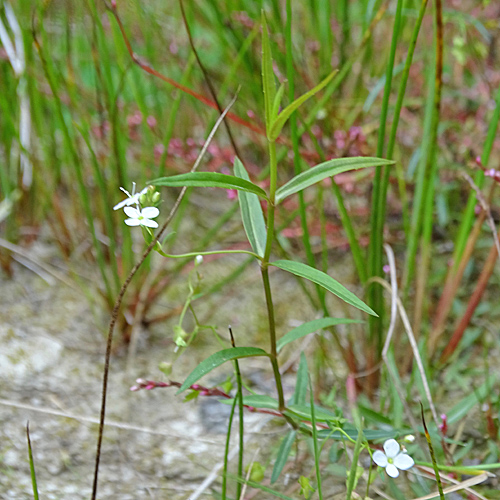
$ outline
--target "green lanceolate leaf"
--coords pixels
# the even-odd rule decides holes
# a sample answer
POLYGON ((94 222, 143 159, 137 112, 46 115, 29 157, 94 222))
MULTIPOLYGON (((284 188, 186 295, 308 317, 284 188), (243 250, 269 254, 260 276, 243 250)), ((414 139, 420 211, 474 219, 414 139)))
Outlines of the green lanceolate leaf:
MULTIPOLYGON (((362 432, 367 441, 385 440, 391 438, 397 439, 400 435, 404 435, 410 432, 409 429, 402 433, 396 430, 388 430, 379 429, 375 430, 367 430, 362 432)), ((332 432, 331 430, 327 429, 323 429, 318 431, 318 437, 322 439, 331 439, 336 441, 341 440, 345 440, 345 435, 339 431, 332 432)), ((344 429, 345 434, 347 434, 351 439, 356 440, 359 434, 356 429, 344 429)))
POLYGON ((275 78, 273 68, 273 63, 269 35, 266 21, 264 11, 262 11, 262 73, 263 89, 265 104, 266 130, 270 131, 272 124, 272 111, 274 100, 275 100, 276 90, 275 78))
MULTIPOLYGON (((291 415, 299 418, 303 420, 311 421, 312 418, 311 413, 311 406, 308 404, 294 404, 288 406, 285 412, 291 415)), ((316 421, 327 422, 332 422, 336 423, 339 421, 339 417, 332 412, 328 410, 315 405, 314 409, 315 417, 316 421)))
MULTIPOLYGON (((263 258, 265 251, 266 239, 267 235, 266 226, 262 210, 259 199, 255 194, 246 192, 241 192, 239 196, 239 201, 242 219, 245 231, 248 239, 254 252, 263 258)), ((237 177, 246 181, 250 180, 243 163, 235 156, 234 165, 234 172, 237 177)))
MULTIPOLYGON (((279 404, 277 400, 269 396, 265 395, 251 395, 243 397, 243 404, 249 406, 257 408, 262 408, 278 410, 279 408, 279 404)), ((219 402, 230 405, 233 401, 233 399, 223 399, 219 402)))
POLYGON ((304 405, 306 402, 306 398, 309 378, 307 362, 305 356, 304 352, 301 352, 300 357, 299 366, 297 372, 296 383, 294 393, 290 400, 289 404, 294 405, 292 404, 304 405))
POLYGON ((269 356, 263 349, 251 347, 238 347, 221 350, 215 353, 203 361, 191 372, 177 392, 176 394, 179 394, 188 388, 202 377, 217 367, 228 361, 241 358, 260 356, 269 356))
POLYGON ((316 86, 288 105, 278 116, 272 123, 270 133, 268 134, 271 141, 275 141, 280 134, 283 127, 293 112, 299 108, 302 104, 326 86, 332 79, 337 72, 337 70, 335 70, 316 86))
POLYGON ((279 109, 283 97, 284 91, 285 86, 284 83, 281 83, 275 96, 272 108, 271 117, 271 123, 274 123, 277 117, 278 117, 279 109))
POLYGON ((278 260, 269 264, 294 274, 307 279, 321 286, 343 300, 347 303, 373 316, 378 316, 372 309, 337 281, 325 273, 300 262, 285 260, 278 260))
POLYGON ((213 172, 191 172, 191 173, 159 178, 148 183, 157 186, 180 187, 217 187, 227 189, 233 189, 253 193, 267 200, 267 196, 264 190, 249 181, 234 176, 213 172))
POLYGON ((301 173, 293 178, 276 191, 276 203, 279 203, 292 194, 296 193, 324 179, 347 171, 370 167, 373 167, 392 164, 395 162, 386 159, 367 157, 352 157, 350 158, 338 158, 330 160, 315 166, 301 173))
POLYGON ((277 350, 278 352, 287 344, 293 341, 301 338, 309 334, 327 327, 341 324, 358 323, 362 323, 362 321, 349 319, 345 319, 325 317, 307 322, 293 329, 283 336, 277 343, 277 350))
POLYGON ((294 430, 290 430, 281 443, 280 447, 273 469, 271 479, 271 484, 273 484, 279 477, 285 465, 296 437, 297 432, 294 430))

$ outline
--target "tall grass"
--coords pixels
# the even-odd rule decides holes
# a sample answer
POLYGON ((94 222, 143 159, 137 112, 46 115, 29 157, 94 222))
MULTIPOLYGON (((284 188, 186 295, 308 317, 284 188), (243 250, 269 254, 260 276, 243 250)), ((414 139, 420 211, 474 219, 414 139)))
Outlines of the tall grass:
MULTIPOLYGON (((275 379, 276 399, 273 407, 293 428, 279 451, 274 481, 286 463, 294 439, 311 439, 318 496, 326 495, 321 479, 322 449, 327 438, 321 432, 322 407, 317 405, 325 379, 341 377, 330 369, 338 354, 364 401, 354 408, 363 416, 352 426, 324 424, 355 447, 346 487, 349 498, 357 486, 358 457, 384 426, 390 426, 389 438, 405 431, 404 412, 416 413, 410 397, 427 395, 426 376, 435 392, 438 378, 460 379, 461 368, 445 366, 471 347, 463 337, 491 276, 496 256, 492 250, 467 310, 460 290, 467 267, 482 262, 485 242, 492 246, 491 235, 482 230, 487 211, 474 222, 477 194, 456 175, 477 168, 473 180, 478 189, 489 188, 488 202, 494 204, 495 173, 488 171, 498 158, 495 142, 500 114, 500 100, 492 44, 486 43, 492 7, 444 7, 440 1, 362 1, 256 2, 246 1, 182 3, 166 12, 163 3, 118 5, 90 0, 76 3, 22 2, 13 6, 22 31, 26 71, 16 75, 8 55, 0 63, 0 155, 1 225, 7 241, 29 244, 22 227, 50 228, 52 242, 58 245, 70 271, 78 269, 80 254, 95 274, 91 284, 72 277, 113 314, 105 367, 109 369, 114 320, 135 353, 133 325, 160 322, 153 308, 168 287, 182 279, 197 253, 211 255, 235 242, 223 232, 237 222, 240 203, 246 238, 240 230, 236 251, 251 254, 234 269, 229 267, 211 288, 192 293, 182 308, 180 325, 192 302, 217 294, 227 283, 236 282, 253 259, 259 260, 268 326, 266 352, 275 379), (310 306, 322 320, 334 317, 335 303, 330 299, 337 262, 347 249, 353 270, 350 284, 369 315, 368 327, 325 322, 328 337, 318 336, 309 405, 301 393, 300 402, 288 403, 283 386, 279 355, 280 327, 270 269, 278 268, 292 274, 310 306), (134 181, 141 190, 151 179, 161 179, 164 206, 173 207, 168 239, 155 246, 152 234, 145 232, 146 242, 136 237, 113 206, 123 199, 119 187, 131 190, 134 181), (390 321, 381 283, 385 275, 383 245, 387 240, 395 247, 401 267, 402 307, 409 309, 411 325, 425 359, 419 372, 408 361, 412 348, 396 333, 394 346, 383 361, 382 350, 390 321), (190 242, 182 228, 194 212, 190 207, 194 188, 204 184, 240 190, 238 203, 229 190, 214 201, 224 208, 207 224, 197 224, 190 242), (211 143, 202 170, 209 177, 184 177, 198 156, 206 133, 236 93, 237 100, 225 119, 226 130, 211 143), (330 168, 338 158, 373 157, 374 173, 361 162, 307 182, 313 164, 330 168), (20 102, 29 95, 32 142, 27 144, 20 102), (405 402, 397 390, 409 376, 415 387, 406 386, 405 402), (442 255, 437 233, 454 247, 442 255), (235 186, 210 174, 234 174, 235 186), (178 259, 159 261, 148 253, 154 248, 165 257, 178 259), (465 119, 478 124, 472 139, 465 119), (33 166, 33 183, 26 182, 28 164, 33 166), (174 205, 177 187, 188 186, 174 205), (299 95, 306 98, 287 115, 299 95), (393 379, 380 369, 385 361, 393 379), (303 183, 294 191, 292 178, 303 183), (454 330, 447 326, 462 318, 454 330), (480 118, 469 110, 481 109, 480 118), (442 296, 436 308, 434 296, 442 296)), ((245 399, 239 365, 234 355, 242 441, 245 399)), ((436 447, 437 462, 451 461, 444 438, 436 447)), ((236 494, 242 491, 244 457, 241 443, 236 494)), ((9 252, 1 250, 0 262, 6 273, 13 270, 9 252)), ((15 35, 4 6, 0 15, 9 38, 15 35)), ((479 388, 475 400, 460 399, 469 409, 487 396, 479 388)), ((226 457, 223 497, 230 475, 226 457)), ((256 353, 238 344, 235 353, 256 353)), ((449 411, 446 418, 459 417, 457 406, 449 411)), ((100 441, 106 398, 106 371, 100 441)), ((297 385, 306 381, 304 364, 297 385)), ((427 494, 410 484, 414 495, 427 494)))

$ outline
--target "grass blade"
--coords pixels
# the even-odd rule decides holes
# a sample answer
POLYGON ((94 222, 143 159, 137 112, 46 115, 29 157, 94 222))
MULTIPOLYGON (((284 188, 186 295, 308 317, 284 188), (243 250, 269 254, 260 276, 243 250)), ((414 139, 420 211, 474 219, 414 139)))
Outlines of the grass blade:
POLYGON ((262 78, 265 106, 266 130, 270 131, 272 124, 272 111, 276 93, 276 87, 271 49, 268 29, 264 12, 263 10, 261 15, 262 25, 262 78))
POLYGON ((322 489, 320 465, 320 450, 318 446, 318 437, 316 425, 316 419, 314 398, 313 393, 312 384, 310 376, 308 376, 310 396, 311 419, 312 429, 312 434, 314 453, 317 489, 319 500, 323 500, 322 489))
POLYGON ((32 482, 33 494, 35 500, 39 499, 36 476, 35 468, 30 437, 29 428, 29 421, 26 426, 27 441, 28 445, 29 458, 31 478, 32 482))
POLYGON ((361 450, 361 446, 363 441, 364 434, 363 433, 362 423, 362 419, 360 419, 360 428, 359 428, 354 450, 351 468, 349 474, 347 486, 346 500, 350 500, 355 486, 358 465, 358 461, 361 450))

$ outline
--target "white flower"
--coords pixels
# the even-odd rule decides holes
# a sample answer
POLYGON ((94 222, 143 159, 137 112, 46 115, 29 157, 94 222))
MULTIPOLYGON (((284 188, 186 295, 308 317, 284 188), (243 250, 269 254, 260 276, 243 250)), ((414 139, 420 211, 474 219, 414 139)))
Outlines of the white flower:
POLYGON ((154 207, 146 207, 141 210, 135 208, 129 207, 125 207, 124 211, 130 218, 125 220, 125 223, 130 226, 140 226, 138 225, 146 226, 152 228, 158 228, 158 223, 152 220, 149 220, 158 216, 159 212, 158 208, 154 207))
POLYGON ((407 443, 413 443, 415 440, 415 436, 411 434, 409 434, 405 436, 403 440, 407 443))
POLYGON ((139 203, 139 198, 141 195, 146 193, 148 188, 144 188, 141 192, 135 193, 136 184, 134 181, 133 186, 132 195, 126 190, 122 187, 119 188, 127 195, 127 198, 119 203, 112 208, 115 210, 117 210, 123 207, 128 206, 135 204, 138 205, 139 203))
POLYGON ((375 451, 373 454, 373 461, 379 466, 385 468, 388 475, 395 478, 399 476, 399 469, 404 470, 410 469, 414 464, 414 460, 407 454, 401 451, 400 446, 397 441, 393 439, 390 439, 385 442, 383 446, 385 453, 379 450, 375 451))
POLYGON ((197 265, 201 265, 203 263, 203 259, 204 260, 202 255, 197 255, 195 259, 195 264, 197 265))

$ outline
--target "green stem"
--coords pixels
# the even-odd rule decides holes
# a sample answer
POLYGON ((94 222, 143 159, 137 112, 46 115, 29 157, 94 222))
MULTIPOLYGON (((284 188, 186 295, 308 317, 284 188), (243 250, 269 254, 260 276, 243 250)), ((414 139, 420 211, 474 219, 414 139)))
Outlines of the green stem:
POLYGON ((270 169, 270 186, 267 223, 267 238, 264 256, 261 262, 261 272, 264 286, 268 316, 270 340, 270 358, 273 370, 278 394, 279 408, 281 412, 285 409, 284 397, 281 376, 278 365, 276 339, 276 329, 275 324, 274 309, 270 284, 268 267, 274 234, 275 197, 277 181, 277 169, 276 146, 274 141, 269 141, 270 169))
POLYGON ((274 313, 274 308, 273 304, 269 278, 268 264, 263 262, 261 269, 265 293, 268 316, 270 337, 270 357, 276 384, 276 388, 278 393, 279 411, 283 412, 285 408, 283 389, 277 356, 276 337, 276 333, 274 313))
MULTIPOLYGON (((238 360, 234 360, 237 385, 237 393, 239 412, 239 446, 238 469, 238 477, 243 479, 243 466, 244 444, 244 408, 243 404, 242 381, 238 360)), ((239 500, 241 496, 242 485, 239 481, 237 485, 237 490, 236 499, 239 500)))
POLYGON ((219 250, 203 252, 192 252, 184 254, 169 254, 160 250, 156 250, 163 256, 169 258, 190 258, 200 256, 212 255, 225 254, 247 254, 252 256, 260 260, 263 258, 253 252, 245 250, 219 250))
MULTIPOLYGON (((368 264, 369 268, 369 277, 382 276, 382 252, 385 205, 386 201, 383 190, 383 173, 387 168, 378 166, 375 171, 371 217, 371 229, 368 264)), ((401 23, 402 0, 398 0, 394 22, 389 59, 386 71, 386 79, 380 118, 379 132, 377 148, 377 157, 384 157, 385 133, 389 104, 396 49, 401 23)), ((371 285, 368 289, 368 304, 379 314, 380 318, 369 318, 370 329, 371 344, 376 346, 377 360, 382 349, 383 303, 382 290, 371 285)))
POLYGON ((221 496, 222 500, 226 500, 227 483, 229 455, 230 438, 231 434, 232 424, 234 417, 235 410, 237 398, 234 398, 232 406, 230 416, 228 424, 228 429, 226 437, 225 449, 224 456, 224 463, 222 479, 222 489, 221 496))

